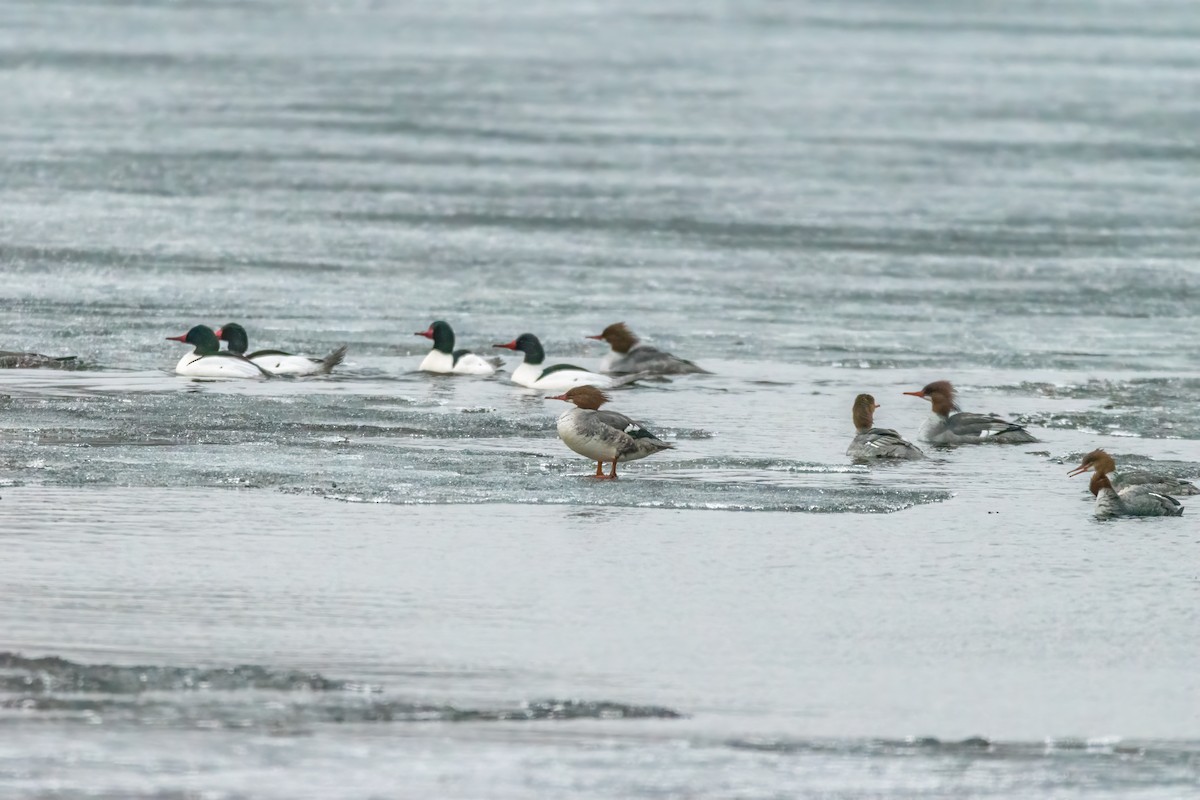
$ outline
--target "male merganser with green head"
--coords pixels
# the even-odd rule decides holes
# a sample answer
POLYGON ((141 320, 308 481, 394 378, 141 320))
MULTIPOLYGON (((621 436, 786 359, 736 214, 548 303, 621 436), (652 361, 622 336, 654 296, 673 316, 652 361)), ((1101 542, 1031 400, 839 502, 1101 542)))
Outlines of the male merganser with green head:
POLYGON ((1016 444, 1038 442, 1023 426, 1006 421, 997 416, 960 412, 956 402, 956 393, 950 381, 937 381, 926 385, 922 390, 902 393, 930 400, 932 413, 922 427, 920 434, 923 440, 937 444, 987 443, 1016 444))
POLYGON ((1084 456, 1080 466, 1067 473, 1072 476, 1095 470, 1089 487, 1096 499, 1094 516, 1104 519, 1121 516, 1182 516, 1184 506, 1177 500, 1164 493, 1155 491, 1150 486, 1143 484, 1130 485, 1118 490, 1110 479, 1110 475, 1115 472, 1115 460, 1103 450, 1097 450, 1084 456))
POLYGON ((208 326, 198 325, 190 329, 186 334, 167 338, 167 340, 183 342, 193 346, 194 350, 181 358, 175 369, 176 374, 196 378, 262 378, 271 376, 263 368, 239 354, 220 350, 219 340, 214 332, 208 326))
POLYGON ((508 344, 497 344, 493 347, 521 351, 524 355, 523 363, 513 371, 511 378, 512 382, 525 387, 546 390, 561 390, 588 384, 603 388, 608 388, 632 381, 627 379, 618 380, 569 364, 559 364, 544 367, 545 354, 539 339, 531 333, 524 333, 508 344))
POLYGON ((631 461, 674 447, 671 443, 664 442, 639 423, 620 413, 599 410, 610 398, 591 384, 572 388, 562 395, 545 398, 572 402, 575 407, 563 413, 557 420, 557 431, 561 439, 571 450, 597 462, 595 477, 613 479, 617 477, 617 461, 631 461), (603 465, 606 461, 612 465, 609 474, 603 473, 603 465))
POLYGON ((214 333, 217 337, 228 342, 228 352, 243 355, 252 362, 274 375, 300 376, 330 373, 334 367, 342 363, 347 349, 347 345, 342 345, 322 359, 294 355, 278 350, 261 350, 246 354, 248 346, 248 338, 245 330, 240 324, 231 322, 224 325, 214 333))
POLYGON ((895 459, 921 459, 926 456, 919 448, 904 439, 894 430, 873 427, 873 412, 880 407, 875 401, 874 397, 868 394, 860 394, 855 398, 852 414, 857 433, 846 454, 857 460, 882 458, 895 459))
POLYGON ((600 334, 587 336, 588 339, 605 341, 612 347, 612 353, 605 357, 602 368, 604 372, 617 374, 642 373, 662 375, 672 374, 709 373, 692 362, 682 359, 644 343, 622 322, 616 322, 606 327, 600 334))
POLYGON ((426 331, 417 332, 413 335, 426 337, 433 341, 432 349, 419 366, 420 371, 442 374, 491 375, 499 364, 499 359, 489 360, 464 349, 454 350, 455 338, 454 331, 447 322, 439 320, 433 322, 426 331))

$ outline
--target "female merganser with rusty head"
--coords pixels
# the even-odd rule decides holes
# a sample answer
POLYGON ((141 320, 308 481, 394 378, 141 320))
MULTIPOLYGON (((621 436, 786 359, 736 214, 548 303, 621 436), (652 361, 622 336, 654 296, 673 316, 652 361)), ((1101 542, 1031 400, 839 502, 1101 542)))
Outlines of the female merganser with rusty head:
POLYGON ((612 347, 612 353, 606 357, 602 368, 606 373, 625 374, 640 372, 661 375, 670 374, 709 373, 692 362, 685 360, 641 342, 635 334, 622 321, 608 326, 599 334, 585 337, 589 339, 606 341, 612 347))
POLYGON ((261 350, 246 354, 248 346, 248 338, 245 330, 240 324, 231 322, 224 325, 214 333, 217 337, 228 342, 228 351, 245 357, 257 365, 274 375, 299 376, 322 374, 329 374, 333 368, 342 363, 348 346, 342 345, 322 359, 294 355, 278 350, 261 350))
POLYGON ((995 415, 987 415, 964 412, 954 413, 959 411, 955 397, 956 393, 950 381, 936 381, 915 392, 904 392, 903 394, 928 399, 932 406, 932 413, 920 430, 921 439, 936 444, 953 444, 990 442, 1008 444, 1030 443, 1039 441, 1021 426, 1007 421, 995 415))
POLYGON ((642 458, 674 446, 659 439, 640 424, 620 413, 599 410, 610 398, 592 385, 581 385, 571 389, 564 394, 546 398, 572 402, 576 407, 563 413, 557 420, 557 432, 565 444, 573 451, 597 462, 595 477, 613 479, 617 477, 617 461, 630 461, 642 458), (612 463, 611 471, 606 475, 602 469, 605 462, 612 463))
POLYGON ((1118 490, 1110 479, 1110 475, 1115 472, 1115 461, 1104 450, 1096 450, 1084 456, 1080 466, 1067 473, 1072 476, 1095 470, 1089 487, 1096 499, 1095 516, 1099 518, 1108 518, 1120 516, 1182 516, 1183 506, 1176 499, 1143 484, 1134 484, 1118 490))
POLYGON ((619 379, 615 379, 595 373, 574 365, 560 364, 544 367, 545 354, 539 339, 531 333, 524 333, 508 344, 495 344, 494 347, 519 351, 524 354, 523 363, 512 372, 511 382, 530 388, 549 390, 567 389, 587 384, 604 388, 609 388, 636 380, 640 375, 619 379))
POLYGON ((433 347, 418 368, 422 371, 443 374, 492 375, 500 364, 499 359, 486 359, 464 349, 454 350, 455 336, 450 325, 444 321, 439 320, 433 322, 427 330, 413 334, 433 340, 433 347))
POLYGON ((31 352, 9 351, 0 351, 0 368, 43 368, 76 369, 81 367, 76 356, 53 357, 31 352))
POLYGON ((187 334, 166 338, 172 341, 179 341, 193 345, 194 350, 181 358, 175 369, 176 374, 196 378, 258 378, 271 377, 268 372, 242 355, 226 351, 220 351, 219 341, 215 333, 208 326, 198 325, 190 329, 187 334))
POLYGON ((1098 449, 1084 455, 1079 469, 1075 470, 1072 474, 1085 471, 1084 467, 1090 467, 1098 463, 1106 464, 1106 472, 1110 481, 1118 493, 1128 488, 1139 486, 1149 491, 1176 497, 1200 494, 1200 488, 1185 480, 1171 476, 1139 470, 1116 472, 1115 459, 1103 449, 1098 449))
POLYGON ((870 394, 860 394, 856 397, 853 407, 852 415, 857 433, 846 454, 857 460, 878 458, 901 459, 923 459, 926 455, 919 448, 904 439, 893 429, 873 428, 873 413, 879 406, 870 394))

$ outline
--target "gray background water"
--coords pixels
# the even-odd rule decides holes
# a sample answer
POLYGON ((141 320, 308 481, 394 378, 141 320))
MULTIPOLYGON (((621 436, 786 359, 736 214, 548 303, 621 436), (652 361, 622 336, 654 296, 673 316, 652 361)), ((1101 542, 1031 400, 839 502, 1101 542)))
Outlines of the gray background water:
POLYGON ((0 348, 80 355, 87 370, 0 373, 1 649, 24 654, 0 664, 0 789, 16 797, 787 797, 1182 797, 1199 779, 1196 528, 1191 518, 1098 524, 1065 463, 1097 445, 1187 477, 1200 473, 1197 302, 1200 13, 1179 3, 738 3, 123 3, 11 2, 0 7, 0 348), (533 330, 555 358, 595 365, 604 349, 581 338, 616 320, 716 373, 619 392, 613 406, 646 420, 678 449, 630 466, 623 481, 598 486, 552 433, 554 405, 499 380, 436 379, 413 372, 428 341, 410 335, 442 317, 476 350, 533 330), (1044 440, 1029 447, 938 452, 926 463, 869 469, 846 462, 852 396, 869 390, 883 403, 878 421, 915 436, 926 407, 899 392, 952 377, 968 408, 1018 417, 1044 440), (347 342, 349 362, 328 380, 198 385, 170 374, 183 348, 162 337, 232 320, 246 324, 253 344, 319 355, 347 342), (314 670, 332 684, 298 691, 287 670, 314 670), (202 673, 244 663, 260 672, 202 673))

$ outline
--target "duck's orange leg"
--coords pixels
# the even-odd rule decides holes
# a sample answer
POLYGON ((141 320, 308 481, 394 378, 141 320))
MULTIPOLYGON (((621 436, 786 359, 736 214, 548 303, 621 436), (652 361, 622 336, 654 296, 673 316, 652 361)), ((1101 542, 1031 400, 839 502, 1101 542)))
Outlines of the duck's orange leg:
POLYGON ((612 463, 612 467, 610 473, 606 477, 610 479, 617 479, 617 461, 614 459, 612 463))
POLYGON ((594 477, 599 478, 605 477, 603 470, 603 462, 598 461, 594 477))

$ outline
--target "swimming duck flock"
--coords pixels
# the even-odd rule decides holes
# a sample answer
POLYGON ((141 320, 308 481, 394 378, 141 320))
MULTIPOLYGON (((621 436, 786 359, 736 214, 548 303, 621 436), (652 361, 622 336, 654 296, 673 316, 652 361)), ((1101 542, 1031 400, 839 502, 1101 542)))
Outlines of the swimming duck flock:
MULTIPOLYGON (((508 378, 514 384, 531 390, 557 392, 544 398, 572 404, 556 421, 557 435, 569 449, 596 463, 595 479, 617 479, 617 463, 634 461, 675 447, 640 422, 620 412, 601 408, 611 402, 610 390, 677 376, 712 374, 700 366, 642 342, 624 322, 617 322, 586 338, 606 342, 611 349, 598 372, 566 363, 549 363, 539 337, 528 332, 492 347, 521 353, 522 359, 508 378)), ((248 333, 240 323, 228 322, 215 329, 201 324, 168 339, 192 346, 173 369, 177 375, 199 380, 292 378, 328 375, 344 361, 348 349, 344 344, 323 357, 302 356, 275 349, 248 351, 248 333)), ((1176 477, 1141 471, 1118 472, 1114 458, 1101 448, 1086 454, 1069 476, 1092 472, 1090 486, 1096 518, 1180 516, 1185 508, 1176 497, 1200 494, 1196 485, 1176 477)), ((952 382, 941 379, 904 394, 929 401, 930 413, 918 435, 928 445, 945 448, 974 444, 1028 444, 1040 441, 1023 426, 995 415, 961 411, 952 382)), ((846 452, 856 463, 926 459, 926 453, 894 429, 874 427, 875 412, 882 407, 871 394, 861 393, 851 403, 855 434, 846 452)), ((480 356, 466 349, 455 349, 456 336, 448 321, 436 320, 414 335, 430 339, 433 345, 417 369, 430 374, 490 377, 505 366, 500 358, 480 356)), ((30 352, 0 351, 0 368, 80 369, 81 363, 73 356, 48 356, 30 352)))

